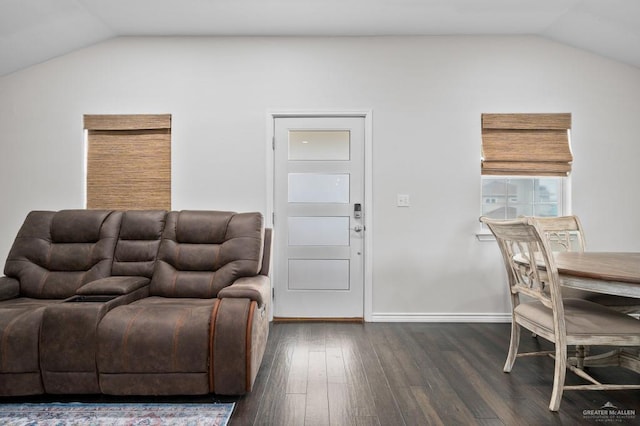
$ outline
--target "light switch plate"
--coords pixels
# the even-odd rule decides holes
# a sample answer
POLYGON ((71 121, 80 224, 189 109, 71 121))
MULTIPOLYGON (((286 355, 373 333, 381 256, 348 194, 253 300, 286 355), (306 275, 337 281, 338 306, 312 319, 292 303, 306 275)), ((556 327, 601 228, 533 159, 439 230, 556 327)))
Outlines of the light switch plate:
POLYGON ((397 194, 397 206, 400 207, 409 207, 410 205, 410 198, 408 194, 397 194))

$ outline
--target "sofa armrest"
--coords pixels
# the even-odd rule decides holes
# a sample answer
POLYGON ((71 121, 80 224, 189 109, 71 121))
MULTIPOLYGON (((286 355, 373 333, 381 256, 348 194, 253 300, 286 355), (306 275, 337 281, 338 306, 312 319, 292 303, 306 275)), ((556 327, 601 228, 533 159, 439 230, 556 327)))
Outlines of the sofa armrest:
POLYGON ((18 280, 10 277, 2 276, 0 279, 0 301, 7 300, 15 298, 19 296, 19 290, 20 288, 18 280))
POLYGON ((268 307, 270 303, 270 281, 267 276, 260 275, 239 279, 219 292, 213 309, 211 331, 211 354, 212 364, 210 368, 210 393, 225 395, 242 395, 252 390, 264 354, 269 333, 269 320, 268 307))
POLYGON ((113 276, 111 277, 103 278, 90 282, 79 288, 75 293, 79 295, 122 295, 129 294, 141 288, 149 285, 150 279, 145 277, 131 276, 113 276))
POLYGON ((246 298, 257 303, 260 308, 270 301, 270 281, 269 277, 262 275, 256 275, 258 276, 244 277, 237 280, 231 285, 219 291, 217 298, 221 299, 228 298, 246 298))

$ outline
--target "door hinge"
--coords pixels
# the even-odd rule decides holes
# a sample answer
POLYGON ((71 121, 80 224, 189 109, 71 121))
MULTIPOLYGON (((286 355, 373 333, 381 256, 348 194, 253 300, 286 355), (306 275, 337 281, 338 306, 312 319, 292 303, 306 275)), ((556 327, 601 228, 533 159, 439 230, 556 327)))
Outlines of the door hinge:
POLYGON ((272 288, 272 300, 276 299, 275 298, 275 288, 272 288))
POLYGON ((275 212, 272 212, 272 225, 275 225, 275 212))
POLYGON ((275 150, 275 137, 276 136, 272 137, 272 150, 275 150))

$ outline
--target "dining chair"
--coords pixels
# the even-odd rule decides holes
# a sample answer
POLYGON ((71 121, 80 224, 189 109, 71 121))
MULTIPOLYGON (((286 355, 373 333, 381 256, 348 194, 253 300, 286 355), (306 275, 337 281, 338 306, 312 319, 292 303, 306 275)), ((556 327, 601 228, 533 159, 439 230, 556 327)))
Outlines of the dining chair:
MULTIPOLYGON (((578 216, 574 215, 568 215, 559 217, 535 217, 536 222, 542 232, 547 240, 552 251, 567 251, 582 252, 586 250, 586 241, 584 231, 578 216)), ((595 293, 573 289, 562 289, 562 293, 564 297, 577 297, 601 304, 620 312, 637 316, 640 315, 640 301, 634 298, 621 296, 595 293)))
MULTIPOLYGON (((534 217, 539 228, 545 237, 552 252, 584 252, 586 248, 586 242, 584 232, 580 221, 578 217, 574 215, 554 217, 534 217)), ((567 288, 561 288, 563 297, 588 298, 592 293, 580 290, 567 288)))
MULTIPOLYGON (((537 225, 545 237, 550 248, 554 252, 584 252, 586 247, 586 242, 583 229, 578 216, 571 215, 556 217, 535 217, 537 225)), ((594 293, 575 289, 561 287, 561 293, 563 297, 570 297, 588 299, 594 293)), ((580 345, 576 347, 576 363, 579 367, 583 367, 584 359, 589 353, 589 348, 580 345)), ((535 332, 532 337, 536 337, 535 332)))
POLYGON ((578 216, 572 215, 567 216, 553 217, 535 217, 537 223, 547 240, 552 251, 559 251, 582 252, 586 250, 586 243, 583 229, 578 216))
POLYGON ((517 357, 549 355, 555 360, 553 386, 549 407, 550 411, 558 411, 564 390, 607 390, 640 389, 639 384, 602 384, 583 370, 567 363, 568 346, 574 345, 631 346, 640 346, 640 322, 629 316, 588 300, 562 297, 558 273, 549 244, 535 218, 527 217, 504 221, 481 217, 480 221, 487 225, 495 237, 501 251, 506 269, 512 308, 511 340, 503 372, 511 372, 517 357), (521 326, 556 345, 554 351, 518 353, 521 326), (578 385, 565 385, 567 368, 590 383, 578 385), (521 300, 520 295, 530 296, 521 300))

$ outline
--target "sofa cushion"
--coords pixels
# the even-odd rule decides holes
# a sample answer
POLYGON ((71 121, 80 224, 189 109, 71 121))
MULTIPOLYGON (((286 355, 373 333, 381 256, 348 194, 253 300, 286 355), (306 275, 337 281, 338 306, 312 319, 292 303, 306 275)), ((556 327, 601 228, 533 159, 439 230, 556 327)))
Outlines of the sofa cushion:
POLYGON ((178 219, 175 223, 175 241, 178 243, 203 244, 222 244, 226 239, 226 230, 234 213, 217 211, 183 211, 178 213, 178 219))
POLYGON ((241 277, 257 275, 261 266, 263 243, 263 222, 261 213, 240 213, 209 211, 183 211, 169 213, 159 251, 150 289, 151 295, 167 297, 210 298, 216 297, 219 291, 241 277))
POLYGON ((46 306, 60 302, 26 298, 18 298, 0 302, 0 396, 26 395, 42 393, 44 391, 40 377, 38 344, 42 317, 46 306))
POLYGON ((15 298, 19 296, 19 283, 17 279, 6 277, 0 277, 0 301, 11 299, 15 298))
POLYGON ((208 372, 209 336, 209 327, 215 299, 195 299, 181 298, 177 299, 149 297, 130 304, 115 308, 104 317, 99 326, 99 337, 98 364, 100 373, 176 373, 197 372, 204 373, 208 372))
POLYGON ((29 213, 14 242, 5 265, 5 275, 17 279, 20 283, 20 296, 45 299, 59 299, 71 296, 82 284, 110 275, 115 244, 118 236, 122 213, 97 210, 68 210, 57 212, 36 211, 29 213))
POLYGON ((123 276, 141 276, 151 278, 160 243, 161 236, 164 229, 167 212, 160 210, 152 210, 148 211, 127 211, 123 213, 122 223, 113 261, 112 275, 123 276))
POLYGON ((51 228, 51 242, 56 243, 96 243, 100 238, 100 231, 102 223, 110 213, 109 211, 101 211, 95 210, 88 214, 86 210, 64 210, 58 212, 52 217, 51 228))

